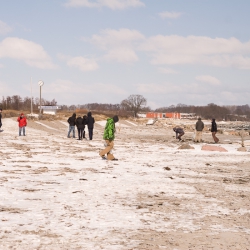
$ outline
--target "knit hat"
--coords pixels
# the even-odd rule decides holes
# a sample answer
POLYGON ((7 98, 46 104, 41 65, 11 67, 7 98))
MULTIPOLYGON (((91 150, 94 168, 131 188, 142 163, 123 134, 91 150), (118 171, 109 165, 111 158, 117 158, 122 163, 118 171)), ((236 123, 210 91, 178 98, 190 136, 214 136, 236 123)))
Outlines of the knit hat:
POLYGON ((115 123, 119 121, 119 119, 117 115, 116 114, 113 118, 113 119, 115 123))

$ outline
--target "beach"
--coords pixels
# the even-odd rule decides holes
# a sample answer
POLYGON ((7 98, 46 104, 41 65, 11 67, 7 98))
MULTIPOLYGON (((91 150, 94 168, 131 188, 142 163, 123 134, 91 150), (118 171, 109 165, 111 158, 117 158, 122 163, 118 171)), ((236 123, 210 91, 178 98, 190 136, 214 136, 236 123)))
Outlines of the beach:
POLYGON ((18 125, 14 118, 5 118, 0 136, 0 192, 1 196, 0 209, 0 249, 63 249, 148 250, 169 249, 174 250, 205 249, 250 249, 250 136, 245 137, 246 152, 238 151, 241 146, 241 137, 233 135, 217 134, 221 141, 214 146, 210 132, 203 133, 204 142, 195 144, 192 140, 193 132, 184 133, 184 142, 177 141, 171 126, 163 121, 160 125, 147 126, 143 123, 131 120, 121 120, 116 127, 115 146, 113 152, 118 161, 105 161, 99 155, 99 151, 104 148, 104 142, 102 138, 105 121, 97 121, 94 130, 93 141, 67 138, 68 125, 65 120, 35 121, 29 120, 25 136, 18 136, 18 125), (223 147, 227 152, 201 150, 203 146, 223 147), (182 144, 189 144, 194 149, 178 149, 182 144))

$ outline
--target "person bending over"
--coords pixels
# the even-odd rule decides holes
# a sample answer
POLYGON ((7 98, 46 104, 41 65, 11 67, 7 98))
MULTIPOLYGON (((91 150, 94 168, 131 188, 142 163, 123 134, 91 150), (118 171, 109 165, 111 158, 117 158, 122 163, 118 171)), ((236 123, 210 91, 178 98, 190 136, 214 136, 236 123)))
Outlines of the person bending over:
POLYGON ((183 140, 180 138, 185 134, 183 129, 179 127, 175 127, 174 129, 173 127, 173 130, 176 134, 176 139, 179 139, 179 141, 183 140))

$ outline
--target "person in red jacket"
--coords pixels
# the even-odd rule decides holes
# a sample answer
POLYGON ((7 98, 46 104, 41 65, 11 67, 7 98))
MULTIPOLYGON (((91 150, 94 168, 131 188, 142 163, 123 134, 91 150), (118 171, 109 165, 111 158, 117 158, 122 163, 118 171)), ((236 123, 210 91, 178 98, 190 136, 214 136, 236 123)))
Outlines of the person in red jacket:
POLYGON ((17 121, 19 124, 19 136, 21 136, 21 132, 23 131, 23 136, 25 136, 25 127, 27 126, 27 122, 26 118, 22 112, 18 118, 17 117, 17 121))

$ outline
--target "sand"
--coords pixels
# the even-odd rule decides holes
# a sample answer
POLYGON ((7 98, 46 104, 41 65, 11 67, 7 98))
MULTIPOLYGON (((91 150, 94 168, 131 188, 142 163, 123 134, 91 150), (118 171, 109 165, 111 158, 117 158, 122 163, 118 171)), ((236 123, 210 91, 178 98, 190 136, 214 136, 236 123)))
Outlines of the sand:
MULTIPOLYGON (((198 249, 250 249, 250 148, 246 145, 246 152, 236 150, 242 146, 240 137, 229 135, 218 135, 220 143, 215 146, 226 148, 227 152, 201 150, 203 145, 213 145, 210 132, 203 134, 204 143, 192 143, 192 131, 184 135, 184 142, 177 142, 170 126, 150 126, 134 121, 121 121, 118 125, 113 153, 120 161, 110 162, 100 159, 98 152, 104 147, 102 137, 104 122, 100 121, 94 130, 94 139, 80 141, 67 137, 67 124, 63 121, 28 121, 27 136, 18 136, 18 128, 15 119, 5 118, 0 136, 0 192, 1 196, 0 207, 0 249, 72 249, 149 250, 168 249, 175 250, 198 249), (195 149, 177 149, 184 143, 187 143, 195 149)), ((250 145, 250 139, 247 135, 245 144, 250 145)))

